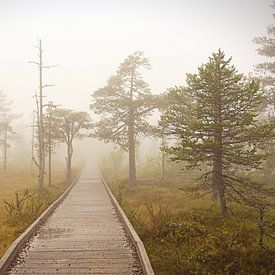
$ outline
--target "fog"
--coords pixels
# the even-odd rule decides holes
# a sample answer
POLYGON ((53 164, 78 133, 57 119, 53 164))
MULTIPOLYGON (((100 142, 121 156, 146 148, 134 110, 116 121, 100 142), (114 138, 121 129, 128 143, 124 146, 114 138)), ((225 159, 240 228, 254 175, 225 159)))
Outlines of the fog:
MULTIPOLYGON (((44 71, 44 84, 55 84, 44 90, 44 102, 52 101, 66 108, 88 111, 92 92, 105 85, 106 81, 116 70, 119 64, 130 54, 138 50, 143 51, 152 64, 152 70, 144 72, 144 78, 153 93, 158 94, 173 86, 184 84, 186 73, 195 72, 198 66, 205 61, 210 54, 220 48, 229 56, 233 56, 234 63, 241 72, 248 73, 253 70, 253 66, 263 59, 255 51, 256 47, 251 40, 256 36, 263 35, 266 27, 272 19, 268 0, 221 1, 217 0, 203 1, 116 1, 32 1, 0 0, 0 23, 1 39, 0 62, 0 88, 12 102, 12 111, 23 115, 15 121, 19 128, 24 124, 24 142, 29 145, 31 141, 32 112, 35 107, 33 96, 38 87, 38 72, 36 67, 28 62, 37 60, 37 47, 38 39, 42 39, 45 65, 56 65, 56 67, 44 71)), ((99 153, 98 146, 89 146, 85 143, 80 148, 86 158, 99 153)), ((156 151, 156 141, 144 147, 144 152, 156 151)), ((94 141, 90 144, 103 144, 98 141, 94 141)))
MULTIPOLYGON (((247 73, 253 70, 253 66, 262 59, 257 55, 252 39, 264 33, 266 27, 272 19, 268 0, 218 1, 219 0, 201 1, 100 1, 32 1, 0 0, 0 23, 1 39, 0 62, 0 88, 12 102, 12 111, 23 115, 15 122, 26 125, 24 136, 27 144, 31 142, 32 110, 36 108, 33 96, 38 86, 38 72, 36 67, 28 62, 37 60, 37 38, 42 39, 45 65, 56 65, 56 67, 44 71, 44 83, 55 85, 44 90, 44 103, 51 100, 65 108, 88 111, 92 92, 105 84, 110 75, 114 73, 119 64, 131 53, 138 50, 144 51, 146 57, 150 58, 152 70, 145 72, 144 77, 153 93, 157 94, 175 85, 184 84, 186 73, 195 72, 197 67, 206 60, 210 53, 220 48, 224 50, 228 56, 233 56, 234 63, 241 72, 247 73)), ((99 146, 84 146, 83 155, 87 157, 95 154, 94 148, 99 146), (88 147, 93 149, 87 151, 88 147)), ((146 146, 144 151, 150 151, 150 147, 146 146)))
POLYGON ((145 74, 145 79, 149 84, 153 93, 159 93, 172 86, 184 83, 186 73, 195 72, 198 66, 205 61, 210 54, 220 48, 225 51, 228 56, 233 56, 234 63, 241 72, 248 73, 261 59, 255 51, 256 46, 251 41, 254 37, 265 34, 265 27, 272 22, 272 15, 269 6, 270 0, 238 0, 228 1, 224 0, 168 1, 82 1, 32 1, 0 0, 0 29, 1 33, 0 70, 0 87, 13 102, 13 109, 17 112, 23 112, 25 121, 30 119, 34 103, 32 97, 37 86, 38 75, 35 67, 27 62, 37 58, 37 38, 42 38, 45 58, 45 64, 58 66, 45 72, 44 79, 46 83, 56 85, 45 90, 46 100, 53 100, 55 104, 60 104, 64 107, 88 111, 91 92, 104 85, 109 76, 114 73, 118 65, 131 53, 138 50, 144 51, 145 55, 150 59, 153 69, 145 74))

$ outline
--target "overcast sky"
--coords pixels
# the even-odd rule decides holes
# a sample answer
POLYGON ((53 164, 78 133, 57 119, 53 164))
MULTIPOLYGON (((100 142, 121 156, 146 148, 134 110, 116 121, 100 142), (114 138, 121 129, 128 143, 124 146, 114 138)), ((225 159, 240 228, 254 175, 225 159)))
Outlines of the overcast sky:
POLYGON ((260 36, 266 34, 266 26, 272 22, 271 0, 134 0, 40 0, 0 0, 0 87, 13 102, 13 109, 18 112, 25 112, 25 119, 30 118, 32 110, 35 106, 32 97, 37 86, 38 75, 35 66, 27 62, 37 58, 37 38, 42 38, 45 57, 45 63, 49 65, 59 64, 56 68, 45 71, 45 84, 55 84, 55 87, 45 89, 46 101, 51 100, 65 108, 72 108, 80 110, 88 110, 91 92, 101 87, 124 59, 133 52, 139 50, 144 51, 146 56, 151 60, 152 70, 146 73, 145 77, 154 93, 162 92, 171 86, 184 84, 186 73, 195 72, 199 65, 206 62, 211 53, 221 48, 228 56, 233 56, 233 62, 240 72, 247 73, 253 70, 253 65, 262 60, 255 51, 256 47, 251 40, 256 36, 260 36))

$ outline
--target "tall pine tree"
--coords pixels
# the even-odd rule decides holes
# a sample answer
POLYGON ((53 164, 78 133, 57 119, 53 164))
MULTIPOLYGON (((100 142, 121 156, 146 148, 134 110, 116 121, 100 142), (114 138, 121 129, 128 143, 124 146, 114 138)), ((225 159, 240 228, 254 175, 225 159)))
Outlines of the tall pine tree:
POLYGON ((260 168, 261 162, 267 156, 263 150, 263 144, 275 135, 270 124, 258 121, 258 110, 264 99, 258 83, 254 81, 245 81, 242 74, 238 73, 234 67, 230 65, 231 58, 227 60, 221 50, 211 56, 208 63, 199 67, 197 74, 187 74, 187 86, 172 88, 169 93, 169 109, 162 117, 162 123, 166 125, 169 133, 181 138, 181 144, 169 148, 169 152, 173 155, 173 159, 177 161, 188 161, 188 168, 208 167, 207 171, 201 176, 199 188, 209 190, 210 187, 218 195, 223 216, 227 215, 227 200, 243 200, 247 202, 255 199, 255 192, 261 191, 259 187, 248 179, 243 171, 260 168))
POLYGON ((136 182, 136 173, 135 154, 136 140, 139 135, 147 135, 151 133, 152 128, 147 120, 156 105, 154 104, 155 98, 150 92, 148 85, 142 78, 140 71, 142 69, 150 69, 149 60, 143 56, 143 52, 136 52, 128 57, 120 65, 115 75, 111 76, 105 87, 99 89, 93 93, 94 102, 90 107, 96 114, 100 115, 101 120, 96 125, 96 131, 95 136, 107 142, 114 142, 129 152, 129 184, 134 185, 136 182))

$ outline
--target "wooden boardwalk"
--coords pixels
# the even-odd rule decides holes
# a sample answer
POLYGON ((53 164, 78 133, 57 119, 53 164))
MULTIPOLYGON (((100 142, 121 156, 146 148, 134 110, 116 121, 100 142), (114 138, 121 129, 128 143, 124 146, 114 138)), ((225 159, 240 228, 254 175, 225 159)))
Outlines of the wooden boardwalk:
POLYGON ((88 171, 84 171, 79 179, 63 202, 58 206, 50 217, 38 229, 35 236, 31 238, 24 248, 19 252, 6 274, 118 274, 143 274, 141 264, 135 247, 126 233, 122 222, 112 204, 108 194, 99 176, 88 171))

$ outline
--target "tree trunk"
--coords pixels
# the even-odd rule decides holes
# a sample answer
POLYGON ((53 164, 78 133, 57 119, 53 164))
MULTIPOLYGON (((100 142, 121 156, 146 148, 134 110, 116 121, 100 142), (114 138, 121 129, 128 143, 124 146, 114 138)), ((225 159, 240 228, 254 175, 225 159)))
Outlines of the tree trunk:
POLYGON ((48 132, 49 130, 48 135, 49 135, 48 142, 48 185, 51 186, 52 182, 52 171, 51 167, 52 159, 52 144, 51 131, 52 123, 51 119, 52 120, 51 114, 50 112, 49 119, 49 127, 48 132))
POLYGON ((218 187, 216 181, 215 182, 213 178, 212 183, 212 200, 215 201, 217 200, 219 196, 218 187))
POLYGON ((39 178, 39 190, 40 192, 44 190, 44 179, 45 167, 44 169, 45 165, 45 159, 44 157, 40 157, 39 178))
POLYGON ((216 195, 216 192, 218 192, 221 210, 221 215, 225 217, 227 214, 227 210, 225 194, 225 188, 223 176, 223 169, 222 146, 222 131, 223 131, 221 122, 222 118, 221 105, 221 95, 219 91, 214 95, 214 110, 215 114, 214 121, 215 119, 214 140, 214 147, 213 154, 214 152, 213 163, 213 191, 214 191, 213 195, 216 195))
POLYGON ((129 140, 129 184, 131 185, 135 185, 136 183, 136 173, 135 156, 135 143, 134 130, 132 125, 129 125, 129 134, 128 132, 129 138, 128 136, 129 140))
POLYGON ((220 203, 221 210, 221 214, 222 216, 226 216, 227 214, 227 210, 225 194, 225 188, 223 180, 222 171, 222 160, 220 156, 218 155, 215 156, 215 157, 213 169, 213 186, 215 186, 216 190, 217 190, 220 203))
POLYGON ((68 145, 67 143, 67 174, 66 176, 68 184, 70 184, 72 181, 72 160, 73 150, 72 141, 69 141, 68 145))
POLYGON ((136 183, 136 173, 135 154, 135 139, 134 120, 133 91, 134 72, 133 70, 131 78, 130 95, 129 117, 128 134, 128 140, 129 160, 129 185, 135 185, 136 183))
POLYGON ((48 167, 49 165, 48 170, 48 185, 51 186, 52 182, 52 178, 51 163, 51 138, 49 138, 49 150, 48 155, 49 153, 48 158, 48 162, 49 160, 48 167))
POLYGON ((67 158, 67 181, 69 185, 71 182, 71 156, 68 155, 67 158))
POLYGON ((39 109, 40 123, 39 132, 40 137, 39 142, 40 140, 39 149, 39 176, 39 189, 41 192, 44 188, 44 183, 45 163, 45 151, 44 132, 44 128, 43 107, 43 94, 42 89, 43 91, 42 76, 42 71, 43 67, 42 58, 42 48, 41 39, 39 42, 39 109))

